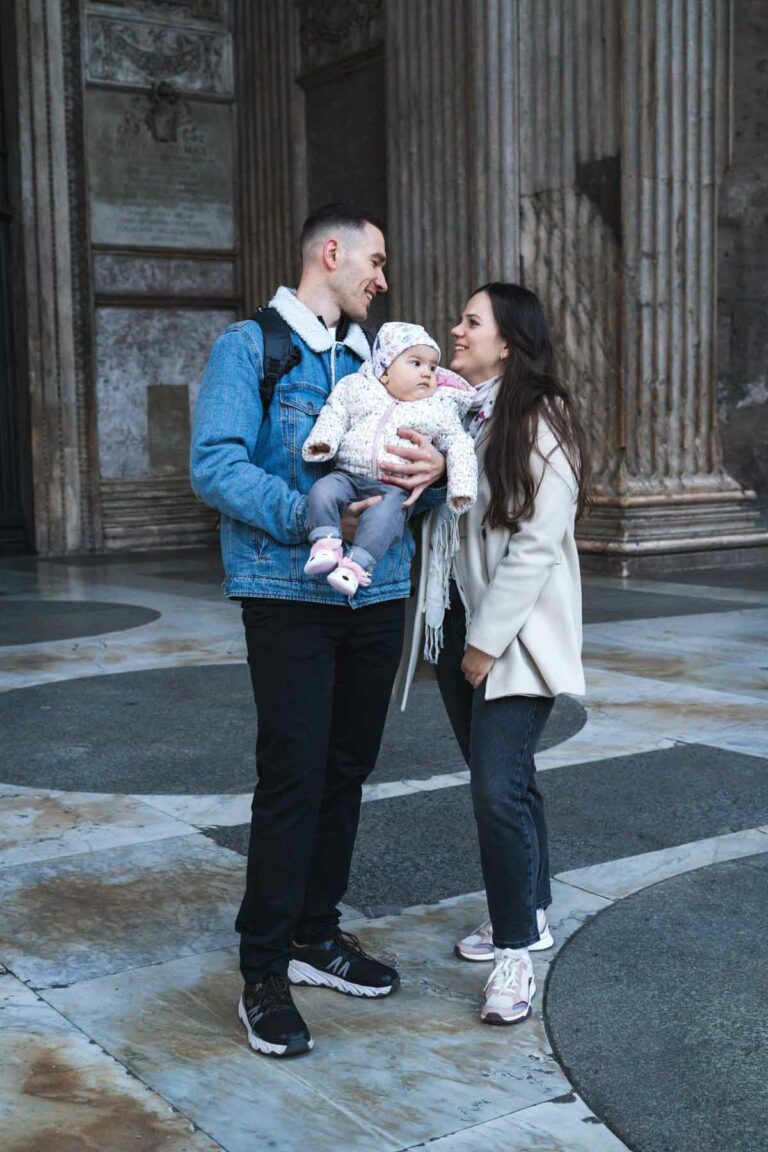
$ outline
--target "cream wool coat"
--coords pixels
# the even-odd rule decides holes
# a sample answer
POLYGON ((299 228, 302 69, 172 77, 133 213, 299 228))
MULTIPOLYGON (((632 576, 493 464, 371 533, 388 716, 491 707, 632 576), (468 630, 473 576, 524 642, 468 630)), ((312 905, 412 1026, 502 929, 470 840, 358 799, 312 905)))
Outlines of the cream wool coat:
MULTIPOLYGON (((496 658, 484 684, 486 700, 512 695, 553 696, 563 692, 581 696, 586 690, 581 658, 582 636, 581 588, 578 556, 574 536, 577 482, 567 459, 545 421, 539 421, 538 448, 531 457, 532 471, 538 484, 532 517, 514 534, 505 529, 492 529, 482 523, 490 500, 490 488, 484 471, 482 438, 476 445, 479 469, 478 501, 460 520, 461 547, 456 559, 456 570, 471 617, 468 643, 496 658)), ((421 565, 415 606, 409 615, 407 637, 395 691, 405 708, 409 688, 422 654, 427 564, 421 565)), ((422 528, 422 557, 429 545, 433 515, 428 516, 422 528)))

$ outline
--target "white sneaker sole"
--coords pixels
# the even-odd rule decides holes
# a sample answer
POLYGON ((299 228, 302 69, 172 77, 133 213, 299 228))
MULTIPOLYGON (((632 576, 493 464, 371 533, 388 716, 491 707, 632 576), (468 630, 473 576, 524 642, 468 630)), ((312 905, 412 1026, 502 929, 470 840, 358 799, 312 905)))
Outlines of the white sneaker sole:
POLYGON ((507 1014, 496 1011, 486 1011, 485 1008, 481 1009, 480 1018, 483 1023, 494 1025, 510 1025, 523 1022, 531 1016, 532 1012, 532 1001, 536 991, 535 981, 531 980, 529 995, 529 1000, 527 1009, 516 1014, 507 1014))
POLYGON ((368 986, 352 983, 330 973, 322 971, 301 961, 291 960, 288 969, 288 978, 291 984, 318 987, 327 987, 345 994, 365 998, 377 998, 389 995, 398 985, 392 985, 385 987, 378 987, 368 986))
MULTIPOLYGON (((493 944, 489 945, 481 951, 479 949, 475 951, 464 950, 461 941, 455 945, 454 951, 461 959, 472 962, 491 962, 494 958, 493 944)), ((548 950, 553 947, 555 942, 551 932, 548 927, 538 941, 528 946, 528 950, 535 952, 548 950)))
POLYGON ((255 1033, 250 1024, 241 998, 238 1004, 238 1015, 247 1030, 249 1046, 259 1053, 275 1057, 288 1057, 300 1054, 312 1050, 314 1043, 312 1039, 295 1046, 290 1051, 288 1045, 282 1045, 272 1044, 264 1040, 255 1033))

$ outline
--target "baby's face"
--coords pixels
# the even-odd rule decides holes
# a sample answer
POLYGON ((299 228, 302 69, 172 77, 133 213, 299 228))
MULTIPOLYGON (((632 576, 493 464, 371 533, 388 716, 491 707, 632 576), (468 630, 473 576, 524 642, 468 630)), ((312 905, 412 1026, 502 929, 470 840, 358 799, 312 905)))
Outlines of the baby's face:
POLYGON ((436 373, 439 357, 435 350, 425 345, 417 345, 400 354, 391 364, 381 381, 394 398, 401 401, 415 401, 431 396, 437 387, 436 373))

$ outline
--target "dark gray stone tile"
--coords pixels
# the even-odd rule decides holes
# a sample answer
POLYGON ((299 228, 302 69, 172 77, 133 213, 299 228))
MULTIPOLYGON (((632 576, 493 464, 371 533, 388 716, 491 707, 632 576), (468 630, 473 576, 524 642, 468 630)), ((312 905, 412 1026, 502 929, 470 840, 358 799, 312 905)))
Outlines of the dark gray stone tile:
POLYGON ((95 601, 70 601, 33 599, 25 600, 15 599, 0 602, 0 647, 21 645, 99 635, 136 628, 158 619, 161 612, 139 606, 95 601))
POLYGON ((764 1055, 768 1043, 764 943, 768 929, 768 854, 712 866, 665 881, 618 903, 588 923, 569 941, 551 968, 544 1010, 556 1053, 586 1103, 636 1152, 701 1152, 765 1152, 768 1117, 764 1055))
MULTIPOLYGON (((13 736, 4 750, 2 776, 4 783, 78 791, 198 794, 247 791, 255 785, 256 716, 247 664, 171 668, 82 678, 0 693, 0 725, 13 736)), ((465 769, 434 683, 416 684, 409 707, 404 714, 392 703, 374 782, 420 777, 465 769)), ((566 739, 582 728, 587 714, 578 702, 562 696, 553 713, 542 744, 547 747, 566 739)))
MULTIPOLYGON (((675 748, 550 770, 539 774, 549 822, 552 874, 768 823, 765 760, 702 746, 679 745, 675 748)), ((469 788, 460 786, 363 804, 347 902, 356 908, 385 912, 484 888, 469 788)), ((207 831, 217 842, 243 854, 247 853, 248 825, 207 831)))

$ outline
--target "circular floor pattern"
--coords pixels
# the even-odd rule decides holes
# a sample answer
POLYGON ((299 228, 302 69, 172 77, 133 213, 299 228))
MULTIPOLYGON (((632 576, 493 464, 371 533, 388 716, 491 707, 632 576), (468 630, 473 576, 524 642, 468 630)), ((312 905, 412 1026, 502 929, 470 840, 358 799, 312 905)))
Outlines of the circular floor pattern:
MULTIPOLYGON (((26 786, 92 792, 205 794, 248 791, 254 784, 255 713, 246 664, 185 667, 89 677, 36 686, 0 694, 0 727, 13 735, 3 753, 2 782, 26 786)), ((405 715, 392 705, 374 781, 428 776, 465 769, 438 696, 436 684, 417 684, 405 715)), ((586 721, 585 709, 569 697, 560 697, 541 746, 558 744, 578 731, 586 721)))
POLYGON ((0 600, 0 647, 13 646, 100 635, 139 627, 159 618, 160 612, 143 607, 109 602, 29 599, 0 600))
POLYGON ((765 1053, 768 1046, 768 1015, 765 1010, 765 940, 768 933, 768 853, 714 865, 662 882, 621 901, 593 919, 568 942, 551 967, 544 1012, 555 1052, 575 1087, 588 1104, 635 1152, 763 1152, 766 1146, 768 1102, 765 1091, 765 1053))

